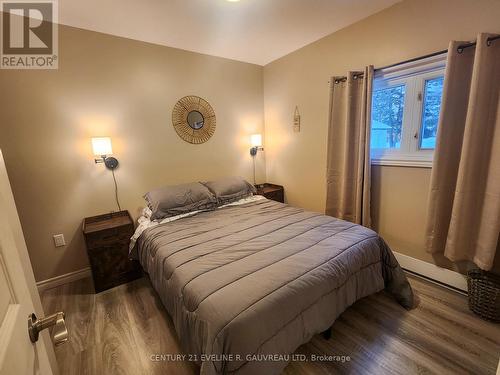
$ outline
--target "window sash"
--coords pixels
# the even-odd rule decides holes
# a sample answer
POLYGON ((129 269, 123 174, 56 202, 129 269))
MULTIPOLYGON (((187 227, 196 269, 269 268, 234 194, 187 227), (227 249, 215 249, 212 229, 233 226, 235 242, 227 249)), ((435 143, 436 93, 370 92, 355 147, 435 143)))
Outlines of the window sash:
POLYGON ((393 67, 376 72, 374 82, 374 90, 402 85, 405 84, 405 97, 400 149, 371 149, 372 164, 381 165, 392 165, 426 167, 432 166, 432 160, 435 149, 426 149, 420 148, 420 144, 422 135, 423 104, 425 85, 426 80, 433 79, 444 75, 446 59, 446 54, 440 55, 410 63, 397 67, 393 67))
MULTIPOLYGON (((426 100, 426 83, 437 78, 444 78, 444 70, 441 75, 440 72, 434 72, 433 74, 429 73, 427 77, 422 76, 421 89, 421 97, 420 104, 421 108, 420 112, 419 129, 419 136, 418 140, 417 145, 418 150, 434 150, 434 148, 430 148, 422 147, 423 136, 424 130, 424 115, 426 103, 425 98, 426 100)), ((440 105, 441 107, 441 102, 440 105)))

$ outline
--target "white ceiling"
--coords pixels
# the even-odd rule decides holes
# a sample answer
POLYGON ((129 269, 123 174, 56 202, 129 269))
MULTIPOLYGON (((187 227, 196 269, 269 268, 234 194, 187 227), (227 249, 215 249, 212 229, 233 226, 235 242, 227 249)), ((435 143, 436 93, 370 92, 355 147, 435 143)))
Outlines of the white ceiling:
POLYGON ((59 0, 59 23, 72 26, 167 46, 264 65, 318 39, 394 4, 401 0, 241 0, 235 3, 223 0, 59 0))

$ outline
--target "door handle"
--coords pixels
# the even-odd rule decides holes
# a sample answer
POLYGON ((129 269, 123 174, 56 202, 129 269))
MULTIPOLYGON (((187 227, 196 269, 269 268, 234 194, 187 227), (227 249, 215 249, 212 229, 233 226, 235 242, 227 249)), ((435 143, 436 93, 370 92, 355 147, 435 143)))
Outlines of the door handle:
POLYGON ((58 312, 44 318, 38 319, 34 313, 28 316, 28 331, 31 342, 36 343, 38 340, 40 332, 45 329, 53 326, 52 335, 53 341, 56 347, 68 341, 68 331, 65 322, 65 314, 62 312, 58 312))

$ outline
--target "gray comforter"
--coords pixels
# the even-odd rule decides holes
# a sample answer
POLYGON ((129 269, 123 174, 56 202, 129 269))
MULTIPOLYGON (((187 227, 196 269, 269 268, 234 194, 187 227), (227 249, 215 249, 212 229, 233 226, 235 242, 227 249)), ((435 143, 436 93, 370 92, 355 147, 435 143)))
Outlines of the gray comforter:
POLYGON ((388 246, 375 232, 364 227, 317 213, 263 199, 248 204, 223 208, 157 226, 146 230, 139 239, 137 249, 139 259, 172 318, 183 349, 201 366, 201 374, 277 374, 283 369, 298 346, 310 340, 313 335, 328 329, 345 309, 359 299, 386 288, 403 306, 410 308, 413 300, 412 291, 401 269, 388 246))

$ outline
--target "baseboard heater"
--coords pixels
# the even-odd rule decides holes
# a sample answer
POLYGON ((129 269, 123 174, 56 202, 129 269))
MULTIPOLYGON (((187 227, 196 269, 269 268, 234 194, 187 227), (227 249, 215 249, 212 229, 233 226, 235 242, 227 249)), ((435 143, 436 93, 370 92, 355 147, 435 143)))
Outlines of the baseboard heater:
POLYGON ((467 294, 467 283, 466 276, 454 271, 444 268, 435 265, 397 252, 393 252, 396 258, 403 269, 408 272, 415 275, 448 288, 463 294, 467 294))

